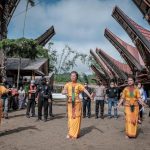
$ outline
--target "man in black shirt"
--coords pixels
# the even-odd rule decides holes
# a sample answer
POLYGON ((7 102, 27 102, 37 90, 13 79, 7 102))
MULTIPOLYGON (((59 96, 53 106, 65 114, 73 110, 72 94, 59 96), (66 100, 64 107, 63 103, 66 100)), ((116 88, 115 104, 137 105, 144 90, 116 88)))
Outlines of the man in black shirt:
POLYGON ((110 86, 106 91, 106 93, 108 101, 108 115, 110 119, 112 116, 111 114, 112 106, 114 107, 114 117, 117 118, 118 118, 117 110, 118 96, 118 88, 116 87, 114 82, 112 82, 111 81, 110 86))
MULTIPOLYGON (((87 113, 88 118, 92 117, 91 116, 91 103, 90 96, 89 98, 87 94, 83 92, 82 94, 83 100, 83 118, 87 117, 86 116, 86 108, 88 112, 87 113)), ((83 84, 85 85, 85 89, 91 94, 92 92, 91 88, 88 87, 88 83, 83 84)))
POLYGON ((46 78, 44 78, 43 77, 42 82, 39 86, 37 91, 38 95, 38 120, 41 120, 42 118, 42 109, 44 106, 44 122, 46 122, 48 117, 48 112, 49 100, 51 97, 51 91, 50 86, 46 84, 46 78))

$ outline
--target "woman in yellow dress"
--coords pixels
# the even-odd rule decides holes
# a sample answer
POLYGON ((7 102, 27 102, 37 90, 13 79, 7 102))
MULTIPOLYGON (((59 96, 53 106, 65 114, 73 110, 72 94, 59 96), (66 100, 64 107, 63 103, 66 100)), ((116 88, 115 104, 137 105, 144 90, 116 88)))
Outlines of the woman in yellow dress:
POLYGON ((74 72, 71 72, 71 82, 66 83, 62 92, 62 94, 66 94, 68 98, 67 102, 68 124, 68 133, 67 138, 73 139, 77 139, 78 138, 80 134, 80 130, 82 114, 82 105, 81 101, 79 97, 79 95, 81 92, 85 92, 90 98, 91 100, 92 98, 92 97, 89 93, 84 87, 82 84, 78 83, 77 84, 78 77, 78 73, 76 71, 72 71, 74 72))
POLYGON ((146 104, 142 101, 139 90, 134 84, 134 78, 132 77, 128 77, 128 86, 124 88, 124 89, 122 93, 120 103, 119 101, 118 107, 120 107, 120 106, 123 102, 124 100, 125 116, 125 128, 126 138, 130 138, 131 137, 135 138, 137 136, 138 122, 139 107, 138 102, 143 106, 146 106, 146 104))
POLYGON ((3 80, 2 82, 2 77, 0 75, 0 123, 1 125, 1 121, 3 109, 3 105, 1 97, 3 94, 8 92, 9 90, 5 88, 2 84, 3 80))

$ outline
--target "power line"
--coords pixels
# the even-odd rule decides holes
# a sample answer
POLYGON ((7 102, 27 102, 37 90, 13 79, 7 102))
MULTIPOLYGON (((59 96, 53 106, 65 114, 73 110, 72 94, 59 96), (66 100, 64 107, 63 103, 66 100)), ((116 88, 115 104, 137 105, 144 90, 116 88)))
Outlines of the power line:
MULTIPOLYGON (((14 16, 13 17, 12 19, 26 12, 26 9, 20 12, 14 16)), ((34 7, 38 6, 41 2, 36 3, 34 6, 28 8, 27 11, 33 8, 34 7)), ((4 20, 1 24, 5 23, 7 21, 4 20)))
MULTIPOLYGON (((12 19, 26 12, 26 9, 22 11, 15 15, 12 19)), ((37 3, 33 6, 28 8, 27 10, 29 10, 35 7, 41 3, 42 2, 39 2, 37 3)))

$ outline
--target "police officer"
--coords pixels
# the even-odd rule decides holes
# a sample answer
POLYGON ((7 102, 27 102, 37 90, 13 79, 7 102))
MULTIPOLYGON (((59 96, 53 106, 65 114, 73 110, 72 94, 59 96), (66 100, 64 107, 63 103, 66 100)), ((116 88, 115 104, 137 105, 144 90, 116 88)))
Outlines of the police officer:
POLYGON ((46 122, 48 117, 48 112, 49 100, 51 97, 51 90, 49 85, 47 84, 46 83, 46 78, 42 78, 41 83, 38 88, 38 93, 37 91, 38 95, 37 97, 38 101, 38 120, 42 120, 42 108, 44 108, 44 122, 46 122))
POLYGON ((50 87, 50 93, 49 94, 50 96, 48 100, 49 106, 49 113, 50 119, 52 117, 53 119, 54 116, 52 110, 53 101, 52 94, 52 88, 53 87, 49 86, 49 82, 47 80, 46 84, 50 87))
MULTIPOLYGON (((87 94, 83 92, 82 94, 83 100, 83 118, 87 117, 86 116, 86 108, 87 110, 87 115, 89 119, 91 116, 91 103, 90 96, 89 98, 87 94)), ((92 91, 90 87, 88 87, 88 83, 85 83, 84 85, 86 90, 87 90, 91 95, 92 91)))

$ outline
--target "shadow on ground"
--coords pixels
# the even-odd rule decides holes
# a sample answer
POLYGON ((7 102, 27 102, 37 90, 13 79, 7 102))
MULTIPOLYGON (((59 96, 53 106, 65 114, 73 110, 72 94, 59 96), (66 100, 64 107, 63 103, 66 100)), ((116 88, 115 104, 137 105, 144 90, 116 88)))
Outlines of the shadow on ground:
POLYGON ((19 115, 9 116, 10 120, 12 118, 22 117, 27 115, 25 114, 17 114, 19 115))
POLYGON ((104 132, 98 128, 94 126, 88 126, 90 127, 86 127, 82 129, 81 128, 81 132, 80 137, 81 137, 91 132, 93 131, 91 130, 96 130, 103 134, 104 132))
POLYGON ((34 126, 29 126, 25 127, 19 127, 11 130, 7 130, 3 132, 0 132, 0 137, 12 134, 20 132, 27 130, 34 130, 41 131, 39 129, 34 126))
POLYGON ((52 118, 49 120, 61 119, 66 117, 66 113, 63 113, 59 114, 55 114, 53 118, 52 118))

